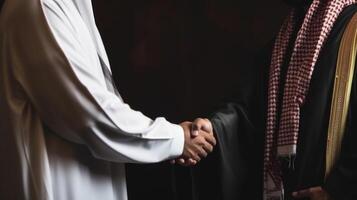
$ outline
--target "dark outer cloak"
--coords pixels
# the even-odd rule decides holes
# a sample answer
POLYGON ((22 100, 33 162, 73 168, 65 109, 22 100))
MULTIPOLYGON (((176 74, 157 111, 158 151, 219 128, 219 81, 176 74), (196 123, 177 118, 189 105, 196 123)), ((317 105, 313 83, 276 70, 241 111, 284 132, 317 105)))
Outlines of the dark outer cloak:
MULTIPOLYGON (((247 86, 210 116, 218 142, 216 150, 195 169, 195 179, 196 197, 200 199, 235 200, 243 199, 256 200, 262 199, 263 156, 264 148, 266 115, 267 109, 268 76, 272 49, 268 48, 257 60, 246 75, 247 86)), ((290 192, 315 186, 323 186, 336 200, 357 200, 357 87, 356 72, 354 78, 348 115, 346 131, 343 142, 341 156, 336 166, 329 177, 324 182, 326 141, 336 64, 340 42, 346 26, 357 9, 357 5, 351 5, 341 13, 330 34, 317 62, 305 103, 301 109, 300 129, 297 152, 293 165, 289 168, 287 162, 283 161, 284 182, 286 193, 286 199, 292 199, 290 192)), ((287 69, 288 60, 286 59, 283 71, 287 69)))

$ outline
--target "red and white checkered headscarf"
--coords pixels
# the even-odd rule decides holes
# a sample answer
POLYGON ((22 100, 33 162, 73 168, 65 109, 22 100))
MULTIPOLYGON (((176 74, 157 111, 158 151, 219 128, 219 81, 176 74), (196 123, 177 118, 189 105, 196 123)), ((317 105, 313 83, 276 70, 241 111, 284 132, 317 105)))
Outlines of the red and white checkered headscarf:
POLYGON ((294 39, 292 35, 294 27, 297 23, 296 10, 293 10, 282 26, 274 45, 270 69, 268 97, 267 128, 264 161, 264 200, 272 200, 283 199, 283 190, 281 169, 278 157, 290 157, 296 155, 296 147, 298 138, 300 117, 300 107, 304 104, 316 62, 328 36, 337 18, 344 8, 352 4, 356 3, 357 0, 314 0, 310 6, 305 17, 301 28, 298 33, 288 68, 283 97, 280 123, 278 123, 277 115, 278 109, 279 89, 281 70, 282 65, 286 55, 289 41, 294 39))

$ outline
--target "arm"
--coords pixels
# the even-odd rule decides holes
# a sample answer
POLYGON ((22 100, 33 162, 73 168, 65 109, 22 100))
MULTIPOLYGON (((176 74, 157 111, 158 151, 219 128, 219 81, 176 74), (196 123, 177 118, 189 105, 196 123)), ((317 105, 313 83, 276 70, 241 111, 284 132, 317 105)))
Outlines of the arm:
POLYGON ((143 163, 157 162, 167 159, 176 157, 182 154, 184 143, 184 131, 180 126, 170 123, 163 118, 152 120, 141 113, 133 110, 117 96, 106 89, 106 85, 100 78, 101 74, 96 63, 87 55, 88 49, 83 48, 83 44, 79 42, 76 33, 64 19, 67 18, 56 5, 45 4, 44 7, 46 16, 54 37, 49 32, 47 25, 41 26, 34 23, 35 28, 20 26, 13 36, 18 39, 11 41, 15 45, 19 45, 12 53, 12 59, 17 62, 16 77, 19 83, 27 95, 34 111, 48 128, 62 137, 70 141, 87 146, 95 157, 109 161, 143 163), (39 56, 29 57, 34 53, 28 51, 37 51, 39 56), (16 37, 16 34, 21 34, 21 37, 16 37), (30 33, 25 29, 29 28, 30 33))

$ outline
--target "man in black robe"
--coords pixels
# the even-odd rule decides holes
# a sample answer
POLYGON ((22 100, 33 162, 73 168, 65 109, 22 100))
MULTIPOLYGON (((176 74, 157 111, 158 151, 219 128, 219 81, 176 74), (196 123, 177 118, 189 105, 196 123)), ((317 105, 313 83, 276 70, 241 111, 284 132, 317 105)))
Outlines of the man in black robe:
MULTIPOLYGON (((353 123, 357 115, 357 78, 353 79, 350 103, 340 157, 331 173, 325 178, 325 166, 326 144, 337 58, 341 39, 347 25, 357 10, 356 2, 351 1, 338 12, 335 21, 332 20, 332 25, 315 60, 312 65, 311 76, 308 82, 308 88, 299 105, 299 119, 294 125, 298 124, 298 140, 296 140, 296 152, 279 158, 279 170, 281 170, 281 178, 284 197, 266 197, 264 178, 265 174, 266 145, 270 143, 266 141, 267 121, 271 120, 270 109, 268 104, 271 100, 269 91, 272 86, 272 60, 277 57, 276 47, 278 42, 275 42, 275 46, 267 49, 263 56, 259 57, 258 63, 251 67, 251 74, 246 75, 248 81, 245 88, 237 95, 215 112, 207 119, 197 119, 195 123, 198 129, 208 129, 212 127, 219 143, 215 154, 199 165, 197 170, 198 178, 197 186, 199 195, 203 199, 237 200, 242 199, 256 200, 267 199, 310 199, 314 200, 332 198, 338 200, 357 200, 357 123, 353 123), (218 175, 211 172, 211 176, 207 176, 208 169, 218 170, 218 175)), ((309 40, 310 34, 306 38, 300 37, 302 32, 318 22, 306 26, 312 6, 322 10, 324 6, 342 2, 330 0, 298 0, 289 2, 295 9, 295 23, 291 28, 291 36, 286 45, 286 50, 282 57, 278 80, 275 118, 277 122, 272 128, 275 136, 280 134, 281 125, 288 123, 281 119, 288 112, 284 107, 286 84, 292 87, 300 87, 300 85, 291 84, 292 73, 290 69, 296 59, 305 60, 311 62, 306 54, 300 52, 301 57, 295 57, 299 50, 299 40, 309 40)), ((321 20, 331 21, 325 15, 321 20)), ((310 17, 314 18, 318 17, 310 13, 310 17)), ((277 144, 271 144, 277 149, 277 144)))

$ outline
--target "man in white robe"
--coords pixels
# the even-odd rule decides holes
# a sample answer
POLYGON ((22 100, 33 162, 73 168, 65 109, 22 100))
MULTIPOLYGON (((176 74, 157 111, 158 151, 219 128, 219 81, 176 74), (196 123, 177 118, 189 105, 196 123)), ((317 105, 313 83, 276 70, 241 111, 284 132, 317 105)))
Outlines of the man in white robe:
POLYGON ((202 132, 201 138, 189 138, 189 122, 180 125, 172 124, 162 117, 152 120, 141 113, 133 110, 122 100, 112 83, 109 62, 94 20, 91 0, 6 0, 2 10, 0 20, 0 200, 127 200, 124 163, 153 163, 182 156, 199 160, 212 150, 215 142, 212 134, 202 132))

